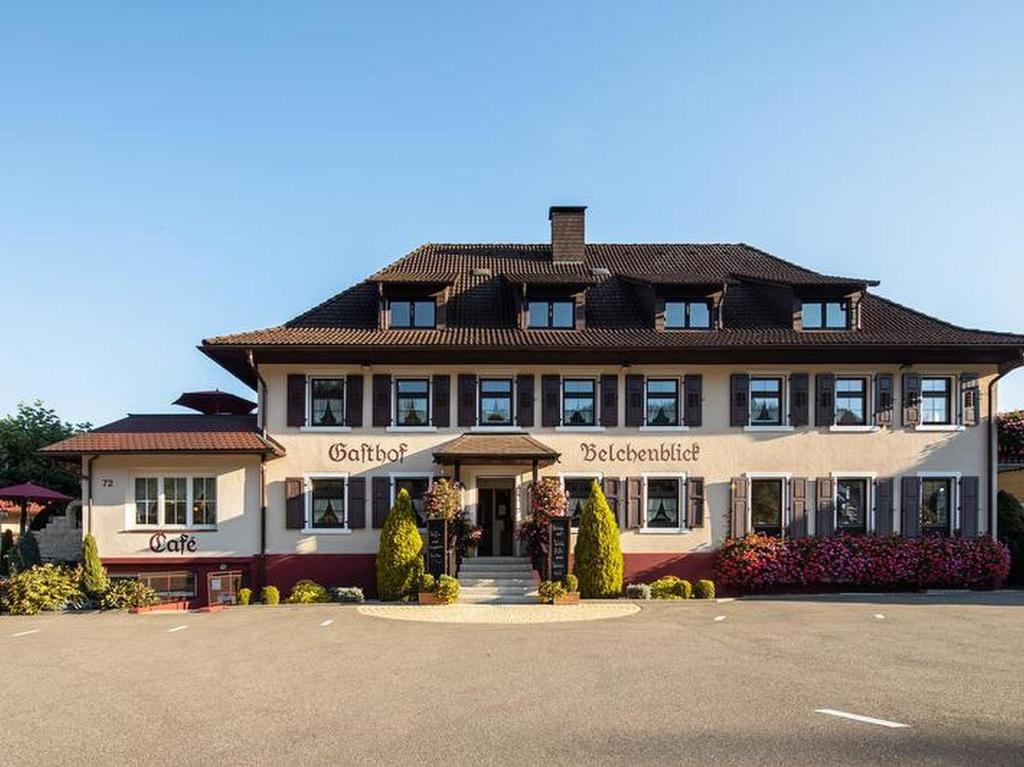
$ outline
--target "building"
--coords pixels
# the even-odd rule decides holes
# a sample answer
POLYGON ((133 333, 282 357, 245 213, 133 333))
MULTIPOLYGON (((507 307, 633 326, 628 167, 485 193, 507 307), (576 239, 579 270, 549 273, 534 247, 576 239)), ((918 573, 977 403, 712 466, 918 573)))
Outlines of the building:
POLYGON ((407 487, 416 499, 436 475, 455 476, 464 484, 464 507, 485 528, 481 556, 516 552, 515 527, 527 512, 526 488, 535 476, 560 476, 576 508, 594 478, 600 482, 620 522, 627 582, 673 573, 691 577, 709 570, 715 550, 727 536, 753 531, 792 536, 846 532, 973 535, 994 531, 995 471, 993 417, 999 377, 1022 363, 1024 336, 959 328, 876 295, 874 280, 822 275, 743 244, 593 244, 585 242, 584 207, 550 209, 550 244, 427 244, 279 327, 205 339, 200 350, 257 392, 257 414, 212 412, 190 415, 133 416, 47 448, 47 454, 82 456, 86 523, 112 571, 141 574, 166 594, 217 601, 244 583, 289 586, 299 578, 372 588, 379 529, 398 488, 407 487))

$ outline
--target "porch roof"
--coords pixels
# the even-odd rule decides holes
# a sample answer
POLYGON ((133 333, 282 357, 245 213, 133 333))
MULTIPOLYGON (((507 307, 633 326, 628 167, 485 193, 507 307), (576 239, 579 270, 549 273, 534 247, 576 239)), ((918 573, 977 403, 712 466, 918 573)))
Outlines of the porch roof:
POLYGON ((464 464, 531 464, 536 461, 540 466, 548 466, 559 460, 560 453, 527 434, 511 433, 495 433, 493 434, 464 434, 443 445, 433 453, 434 462, 441 465, 464 464))

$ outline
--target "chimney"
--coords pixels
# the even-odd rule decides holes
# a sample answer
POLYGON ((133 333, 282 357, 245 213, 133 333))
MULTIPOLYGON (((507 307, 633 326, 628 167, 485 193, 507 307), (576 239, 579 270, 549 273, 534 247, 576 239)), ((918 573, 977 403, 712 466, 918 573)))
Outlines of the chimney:
POLYGON ((585 258, 585 214, 586 206, 551 206, 549 210, 549 219, 551 223, 552 262, 559 263, 583 262, 585 258))

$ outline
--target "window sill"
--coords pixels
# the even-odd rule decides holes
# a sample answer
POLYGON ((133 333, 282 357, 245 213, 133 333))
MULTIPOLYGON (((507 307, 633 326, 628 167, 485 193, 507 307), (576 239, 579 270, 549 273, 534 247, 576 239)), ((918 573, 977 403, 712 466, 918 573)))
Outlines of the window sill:
POLYGON ((635 529, 637 533, 643 535, 672 535, 687 534, 691 531, 686 528, 648 528, 643 527, 635 529))
POLYGON ((639 426, 639 431, 644 432, 684 432, 689 431, 689 427, 685 425, 661 426, 647 425, 639 426))
POLYGON ((795 431, 795 427, 791 425, 748 425, 742 428, 747 432, 791 432, 795 431))
POLYGON ((867 433, 879 431, 879 427, 875 425, 850 425, 846 426, 838 425, 833 425, 829 427, 829 432, 848 433, 867 433))
POLYGON ((319 432, 324 433, 344 433, 352 431, 352 427, 346 426, 303 426, 298 429, 302 432, 308 432, 315 433, 319 432))
POLYGON ((143 527, 141 526, 124 528, 119 532, 123 533, 140 533, 144 534, 167 533, 185 533, 208 532, 217 532, 217 526, 204 525, 206 526, 163 526, 143 527))
POLYGON ((957 432, 966 430, 966 426, 955 424, 922 424, 914 427, 914 431, 929 432, 957 432))
POLYGON ((308 535, 350 535, 353 530, 346 528, 311 528, 305 527, 298 532, 308 535))
POLYGON ((393 425, 385 428, 385 431, 389 433, 436 433, 439 429, 434 426, 397 426, 393 425))
POLYGON ((576 433, 598 433, 606 431, 606 427, 598 425, 590 426, 562 426, 555 427, 555 432, 576 433))
POLYGON ((484 426, 478 425, 470 428, 470 433, 523 433, 527 430, 513 424, 508 425, 502 425, 484 426))

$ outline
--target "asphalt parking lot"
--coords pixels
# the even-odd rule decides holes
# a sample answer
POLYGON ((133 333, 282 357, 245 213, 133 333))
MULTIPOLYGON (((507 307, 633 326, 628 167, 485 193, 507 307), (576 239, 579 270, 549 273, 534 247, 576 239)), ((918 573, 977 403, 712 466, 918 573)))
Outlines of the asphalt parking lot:
POLYGON ((0 618, 0 763, 5 765, 380 764, 588 764, 812 765, 835 764, 1020 765, 1024 760, 1024 592, 973 595, 736 600, 731 602, 645 603, 639 614, 610 620, 524 625, 448 624, 383 620, 342 605, 230 609, 218 613, 92 614, 0 618))

